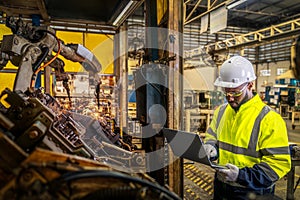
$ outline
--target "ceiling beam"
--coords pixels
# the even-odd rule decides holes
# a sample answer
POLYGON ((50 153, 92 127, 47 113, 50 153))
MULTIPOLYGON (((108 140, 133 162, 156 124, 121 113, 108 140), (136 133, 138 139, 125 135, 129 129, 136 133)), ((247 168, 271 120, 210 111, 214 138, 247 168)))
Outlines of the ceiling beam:
POLYGON ((49 22, 50 18, 50 16, 49 16, 45 5, 44 0, 36 0, 36 3, 38 8, 40 12, 40 14, 42 17, 42 18, 45 22, 49 22))
MULTIPOLYGON (((56 19, 52 19, 47 22, 43 20, 41 20, 41 25, 49 26, 54 29, 57 30, 74 31, 90 33, 99 33, 110 34, 114 35, 116 32, 116 27, 109 25, 107 25, 102 22, 96 23, 98 22, 87 20, 78 20, 56 19)), ((26 17, 22 17, 22 20, 27 23, 31 23, 33 19, 26 17)), ((6 17, 2 17, 1 20, 6 21, 6 17)))
MULTIPOLYGON (((218 8, 219 8, 224 5, 226 5, 231 2, 231 0, 227 0, 218 4, 216 4, 217 0, 207 0, 207 10, 199 15, 198 15, 191 19, 190 18, 195 10, 196 10, 196 6, 199 7, 201 2, 201 0, 198 0, 198 1, 195 6, 190 13, 187 13, 187 10, 183 11, 187 14, 184 15, 188 14, 186 18, 184 20, 184 25, 186 25, 190 23, 195 21, 196 20, 218 8)), ((185 4, 184 7, 186 8, 188 7, 187 2, 183 3, 185 4)))
POLYGON ((50 19, 45 4, 43 0, 34 0, 20 1, 22 0, 12 1, 4 0, 2 3, 4 4, 0 6, 0 10, 5 13, 6 13, 7 16, 18 16, 22 15, 22 17, 31 17, 31 15, 40 15, 44 21, 49 21, 50 19))
POLYGON ((29 8, 25 9, 19 8, 11 8, 3 6, 0 6, 0 10, 4 12, 8 16, 16 15, 17 12, 19 16, 20 15, 26 15, 37 14, 36 9, 32 8, 31 9, 29 8))
POLYGON ((247 10, 229 9, 231 10, 229 11, 242 13, 249 14, 253 14, 263 16, 261 15, 266 16, 270 16, 279 17, 283 17, 277 14, 267 13, 259 11, 259 12, 247 10))
POLYGON ((185 21, 189 20, 192 15, 196 9, 197 9, 200 4, 202 0, 198 0, 194 6, 192 10, 185 19, 185 21))
POLYGON ((260 46, 271 42, 289 39, 293 37, 297 37, 300 33, 300 18, 294 20, 288 21, 283 23, 259 30, 240 35, 233 36, 233 37, 225 40, 214 42, 216 43, 209 44, 203 47, 192 50, 187 51, 184 53, 184 57, 187 58, 193 57, 199 55, 199 53, 203 53, 203 48, 208 53, 213 53, 211 54, 228 52, 231 49, 240 50, 246 47, 260 46))

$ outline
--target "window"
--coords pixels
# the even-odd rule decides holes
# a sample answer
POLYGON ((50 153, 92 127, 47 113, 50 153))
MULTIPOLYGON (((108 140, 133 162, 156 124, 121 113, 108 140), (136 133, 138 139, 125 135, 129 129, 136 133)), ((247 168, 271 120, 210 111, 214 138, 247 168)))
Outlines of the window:
POLYGON ((266 69, 264 70, 260 70, 260 76, 270 76, 271 74, 271 70, 270 69, 266 69))
POLYGON ((286 68, 278 68, 277 71, 277 76, 282 74, 286 72, 288 69, 286 68))

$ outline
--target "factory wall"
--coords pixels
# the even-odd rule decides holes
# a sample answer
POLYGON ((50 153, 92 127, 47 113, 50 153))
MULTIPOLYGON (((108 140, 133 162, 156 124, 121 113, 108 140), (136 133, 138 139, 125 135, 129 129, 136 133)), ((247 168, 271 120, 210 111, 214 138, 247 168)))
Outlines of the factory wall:
MULTIPOLYGON (((281 62, 272 63, 266 64, 268 63, 258 65, 257 84, 257 92, 264 92, 265 90, 265 86, 268 85, 272 85, 276 83, 276 79, 280 74, 277 73, 278 69, 285 69, 286 71, 289 70, 290 66, 290 62, 288 61, 283 61, 281 62), (263 76, 263 73, 262 75, 261 70, 268 70, 266 69, 270 69, 270 76, 263 76)), ((291 76, 290 78, 292 78, 291 76)))
MULTIPOLYGON (((201 67, 203 68, 199 68, 184 70, 184 89, 187 90, 191 89, 196 90, 215 90, 214 86, 214 82, 216 78, 217 71, 217 67, 201 67)), ((290 62, 288 61, 284 61, 280 62, 266 64, 262 64, 258 65, 257 76, 257 86, 256 91, 259 92, 264 92, 265 90, 265 85, 272 85, 276 83, 276 79, 278 75, 277 70, 280 69, 289 70, 290 66, 290 62), (267 70, 265 69, 270 69, 270 76, 262 76, 261 70, 267 70)), ((256 71, 255 66, 254 67, 254 71, 256 71)))
MULTIPOLYGON (((57 31, 56 35, 57 35, 58 38, 63 40, 66 44, 71 43, 81 44, 90 50, 97 58, 100 62, 102 66, 102 70, 101 73, 106 74, 113 74, 113 63, 114 59, 113 54, 113 35, 96 34, 92 33, 73 32, 61 31, 57 31)), ((68 71, 73 71, 77 72, 84 71, 83 67, 78 63, 75 63, 71 61, 64 59, 66 66, 65 70, 68 71)))
POLYGON ((215 76, 217 68, 215 67, 202 67, 200 68, 190 69, 184 70, 184 79, 183 77, 184 83, 184 90, 191 90, 189 89, 198 90, 214 90, 214 86, 213 84, 215 80, 216 74, 215 76))

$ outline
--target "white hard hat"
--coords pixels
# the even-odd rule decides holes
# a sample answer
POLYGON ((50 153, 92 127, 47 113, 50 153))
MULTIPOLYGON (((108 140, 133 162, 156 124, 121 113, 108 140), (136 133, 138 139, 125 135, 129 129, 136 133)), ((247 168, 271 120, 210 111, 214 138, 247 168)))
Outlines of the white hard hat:
POLYGON ((256 79, 254 72, 253 66, 251 62, 245 58, 241 56, 234 56, 224 62, 220 68, 220 74, 219 76, 216 80, 214 84, 216 86, 224 87, 229 88, 235 88, 243 84, 243 83, 250 82, 256 79))

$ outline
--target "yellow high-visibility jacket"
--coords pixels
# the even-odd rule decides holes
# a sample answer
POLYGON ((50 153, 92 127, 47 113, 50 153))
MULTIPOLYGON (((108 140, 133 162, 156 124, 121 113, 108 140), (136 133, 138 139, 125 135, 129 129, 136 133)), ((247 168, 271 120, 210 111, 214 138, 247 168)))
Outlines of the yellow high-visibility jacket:
POLYGON ((220 106, 216 109, 211 123, 206 132, 205 142, 214 145, 218 150, 218 164, 223 165, 230 163, 236 165, 240 169, 237 183, 244 186, 254 189, 265 188, 272 186, 277 180, 281 178, 289 172, 291 168, 291 160, 290 156, 287 131, 285 122, 279 114, 273 110, 262 101, 257 94, 253 98, 242 104, 237 112, 227 103, 220 106))

